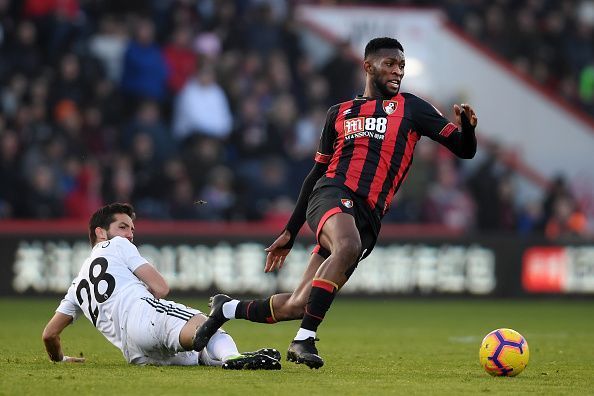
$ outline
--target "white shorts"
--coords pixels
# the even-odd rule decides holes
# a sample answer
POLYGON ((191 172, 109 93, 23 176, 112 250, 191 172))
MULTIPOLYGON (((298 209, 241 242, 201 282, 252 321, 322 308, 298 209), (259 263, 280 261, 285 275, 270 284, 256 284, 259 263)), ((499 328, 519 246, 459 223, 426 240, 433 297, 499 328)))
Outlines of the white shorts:
POLYGON ((199 365, 199 353, 195 351, 185 351, 179 341, 179 335, 182 328, 191 317, 202 312, 175 302, 161 299, 147 298, 142 298, 131 308, 125 323, 126 328, 123 332, 122 349, 124 355, 129 363, 143 365, 149 364, 158 365, 199 365))

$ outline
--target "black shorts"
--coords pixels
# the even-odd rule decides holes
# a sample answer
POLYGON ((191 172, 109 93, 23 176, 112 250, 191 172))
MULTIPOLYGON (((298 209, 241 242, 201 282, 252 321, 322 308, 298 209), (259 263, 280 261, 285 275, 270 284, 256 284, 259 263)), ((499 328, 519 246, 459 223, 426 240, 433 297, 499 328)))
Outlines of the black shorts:
POLYGON ((362 247, 359 261, 367 257, 371 252, 375 246, 380 229, 380 220, 376 218, 369 206, 364 200, 356 195, 346 188, 326 185, 318 188, 313 191, 309 199, 306 218, 309 226, 315 234, 318 244, 313 252, 319 254, 326 259, 330 254, 327 250, 319 245, 319 235, 325 222, 333 215, 337 213, 347 213, 354 217, 358 229, 362 247))

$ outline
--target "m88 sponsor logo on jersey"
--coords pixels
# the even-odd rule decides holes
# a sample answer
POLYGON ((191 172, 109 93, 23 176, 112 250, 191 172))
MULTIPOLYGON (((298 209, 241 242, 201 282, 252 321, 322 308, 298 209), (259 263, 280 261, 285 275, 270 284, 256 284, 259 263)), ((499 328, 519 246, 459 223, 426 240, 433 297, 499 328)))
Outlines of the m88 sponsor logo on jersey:
POLYGON ((384 139, 384 134, 387 128, 387 117, 355 117, 357 118, 345 119, 343 125, 345 140, 348 140, 359 137, 367 137, 382 140, 384 139))

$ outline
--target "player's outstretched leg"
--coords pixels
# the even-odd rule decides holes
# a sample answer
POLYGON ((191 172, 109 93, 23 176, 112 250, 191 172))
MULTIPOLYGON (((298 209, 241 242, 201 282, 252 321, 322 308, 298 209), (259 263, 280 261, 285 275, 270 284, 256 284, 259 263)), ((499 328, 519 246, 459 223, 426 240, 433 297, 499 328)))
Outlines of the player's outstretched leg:
POLYGON ((196 331, 193 342, 193 350, 200 351, 205 348, 209 340, 216 332, 228 319, 223 315, 222 307, 224 303, 233 300, 228 296, 221 293, 210 298, 209 306, 212 307, 208 318, 196 331))
MULTIPOLYGON (((223 363, 222 368, 228 370, 279 370, 282 368, 279 360, 264 354, 252 352, 247 352, 235 357, 228 359, 223 363)), ((273 351, 272 349, 268 349, 267 352, 273 351)), ((280 357, 280 353, 278 353, 279 359, 280 357)))
POLYGON ((304 364, 313 369, 317 369, 323 366, 324 362, 322 358, 318 354, 315 344, 316 338, 310 337, 304 340, 293 340, 290 345, 287 354, 287 360, 299 364, 304 364))

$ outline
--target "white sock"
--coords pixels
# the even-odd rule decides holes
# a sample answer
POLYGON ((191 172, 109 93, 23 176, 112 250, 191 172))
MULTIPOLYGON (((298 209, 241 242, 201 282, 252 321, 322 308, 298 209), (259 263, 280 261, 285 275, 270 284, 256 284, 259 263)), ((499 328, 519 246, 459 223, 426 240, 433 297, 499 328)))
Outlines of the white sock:
POLYGON ((301 328, 300 328, 294 338, 294 340, 304 340, 311 337, 315 338, 316 336, 316 332, 309 330, 301 328))
POLYGON ((215 359, 212 358, 208 353, 207 349, 205 348, 199 352, 199 363, 200 365, 209 366, 222 366, 223 362, 219 360, 215 359))
POLYGON ((222 308, 223 314, 227 319, 235 319, 235 314, 236 308, 240 301, 238 300, 232 300, 223 304, 222 308))
POLYGON ((209 356, 213 359, 221 361, 225 362, 224 361, 232 357, 240 355, 236 345, 232 337, 225 332, 221 330, 217 330, 217 332, 212 336, 207 345, 205 349, 206 349, 209 356))

